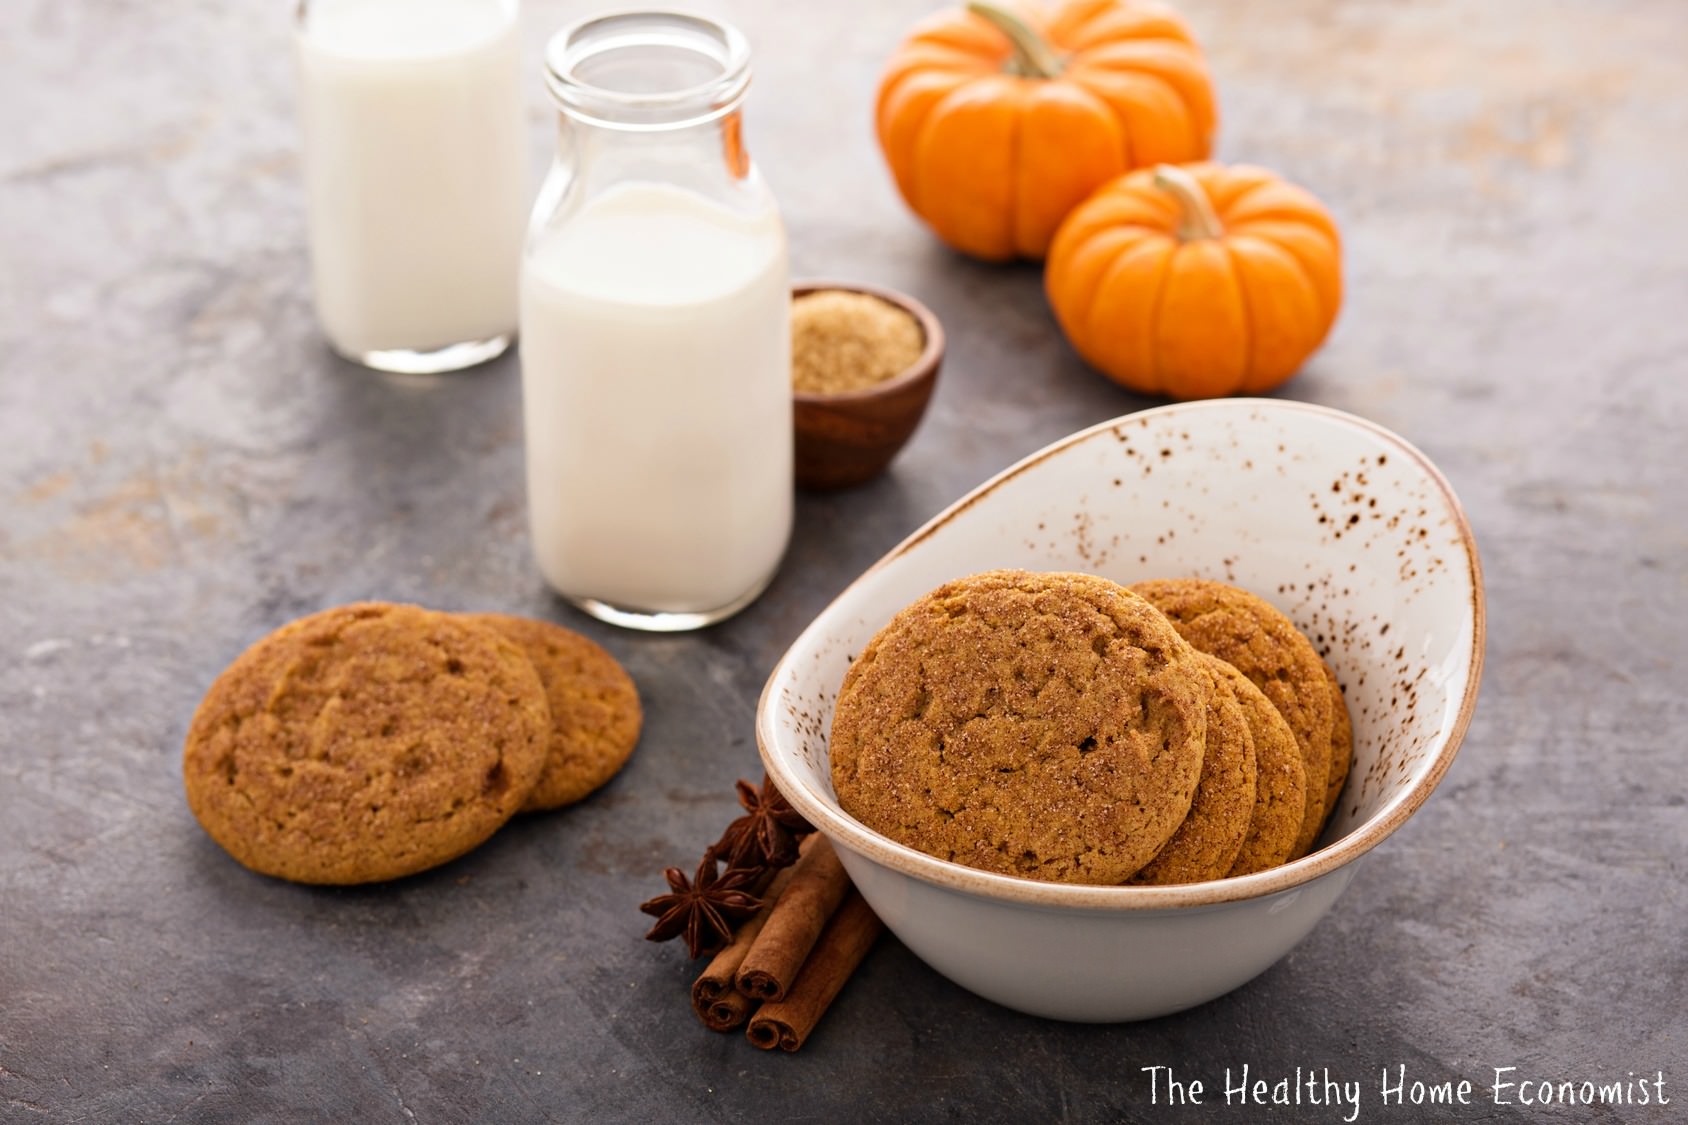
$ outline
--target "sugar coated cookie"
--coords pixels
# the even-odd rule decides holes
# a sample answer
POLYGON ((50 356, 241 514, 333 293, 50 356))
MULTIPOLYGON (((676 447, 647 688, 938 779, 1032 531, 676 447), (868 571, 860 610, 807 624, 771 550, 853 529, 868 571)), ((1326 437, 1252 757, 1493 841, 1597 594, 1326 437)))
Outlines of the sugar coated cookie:
POLYGON ((1205 654, 1201 657, 1211 681, 1204 760, 1200 780, 1188 815, 1159 854, 1130 880, 1133 884, 1156 885, 1197 882, 1221 878, 1230 871, 1245 841, 1256 803, 1256 765, 1252 732, 1231 679, 1212 667, 1221 663, 1205 654))
POLYGON ((1321 661, 1313 647, 1286 616, 1258 596, 1225 583, 1199 579, 1174 579, 1136 583, 1131 588, 1160 609, 1193 647, 1230 663, 1265 694, 1291 727, 1303 759, 1306 783, 1304 816, 1294 854, 1303 854, 1318 834, 1322 822, 1331 760, 1332 701, 1321 661))
POLYGON ((935 856, 989 871, 1059 882, 1121 884, 1157 855, 1186 817, 1200 778, 1205 747, 1210 682, 1197 656, 1154 607, 1114 583, 1088 574, 994 571, 947 583, 902 610, 869 643, 846 675, 835 710, 830 751, 833 784, 843 810, 879 833, 935 856))
POLYGON ((621 769, 637 744, 642 724, 642 712, 637 689, 621 665, 600 646, 580 634, 554 623, 498 614, 474 614, 466 619, 491 627, 516 644, 535 667, 547 693, 551 717, 551 730, 545 767, 522 811, 551 810, 579 801, 603 785, 621 769))
POLYGON ((192 719, 184 747, 184 780, 189 807, 208 833, 239 862, 258 872, 305 883, 356 884, 410 875, 453 859, 481 843, 522 806, 542 774, 551 722, 544 689, 531 663, 516 646, 486 626, 412 606, 365 602, 327 610, 287 625, 249 647, 214 681, 192 719))

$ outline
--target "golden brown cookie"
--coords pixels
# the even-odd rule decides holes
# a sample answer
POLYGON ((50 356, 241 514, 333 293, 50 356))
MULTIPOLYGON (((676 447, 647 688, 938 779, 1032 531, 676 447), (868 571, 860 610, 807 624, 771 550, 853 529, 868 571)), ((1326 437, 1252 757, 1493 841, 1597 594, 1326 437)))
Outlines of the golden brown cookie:
POLYGON ((870 828, 927 853, 989 871, 1057 882, 1121 884, 1157 854, 1186 816, 1200 776, 1206 733, 1207 681, 1195 653, 1151 606, 1114 583, 1089 575, 994 571, 947 583, 902 610, 871 640, 844 678, 831 731, 831 774, 842 808, 870 828))
POLYGON ((1229 664, 1217 661, 1213 672, 1228 683, 1249 727, 1256 760, 1256 796, 1245 839, 1227 875, 1246 875, 1281 865, 1291 857, 1305 814, 1305 766, 1292 730, 1273 704, 1255 685, 1229 664))
POLYGON ((1324 810, 1321 821, 1320 834, 1334 812, 1351 768, 1353 753, 1353 733, 1351 719, 1340 683, 1328 663, 1323 661, 1323 668, 1330 691, 1333 716, 1331 743, 1331 766, 1327 784, 1324 810))
POLYGON ((547 760, 539 781, 523 806, 523 811, 551 810, 579 801, 611 779, 629 758, 639 738, 643 714, 636 686, 620 664, 595 642, 558 624, 498 614, 467 615, 468 619, 493 628, 519 646, 537 670, 547 693, 552 721, 547 760))
POLYGON ((1296 854, 1300 854, 1316 837, 1321 823, 1330 764, 1332 714, 1330 695, 1319 656, 1310 643, 1281 612, 1256 595, 1224 583, 1196 578, 1141 582, 1130 587, 1162 611, 1189 644, 1233 665, 1263 691, 1291 726, 1305 766, 1306 807, 1296 854))
POLYGON ((1202 653, 1210 681, 1204 760, 1200 780, 1188 815, 1159 854, 1129 880, 1134 884, 1157 885, 1198 882, 1227 876, 1241 849, 1249 828, 1256 801, 1256 763, 1250 726, 1230 680, 1210 667, 1223 663, 1202 653))
POLYGON ((275 631, 246 650, 214 681, 192 719, 184 748, 184 779, 189 806, 207 832, 239 862, 261 873, 306 883, 353 884, 402 877, 443 863, 479 845, 521 807, 542 772, 550 720, 543 686, 531 664, 516 646, 486 627, 412 606, 364 603, 324 610, 275 631))

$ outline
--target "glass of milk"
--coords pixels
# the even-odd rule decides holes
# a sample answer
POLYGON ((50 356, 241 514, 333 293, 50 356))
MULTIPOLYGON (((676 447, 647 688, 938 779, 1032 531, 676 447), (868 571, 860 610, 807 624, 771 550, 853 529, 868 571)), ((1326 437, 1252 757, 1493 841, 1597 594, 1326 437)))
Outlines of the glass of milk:
POLYGON ((670 13, 629 13, 588 20, 556 34, 546 51, 547 84, 562 113, 557 156, 531 219, 521 275, 521 355, 530 529, 538 565, 552 588, 591 614, 622 626, 663 631, 696 628, 721 620, 748 605, 770 582, 790 537, 793 497, 788 252, 777 205, 742 145, 740 110, 750 74, 748 46, 736 29, 700 18, 670 13))
POLYGON ((495 357, 508 347, 516 331, 521 245, 531 198, 516 0, 302 0, 298 9, 296 39, 315 304, 321 326, 336 352, 373 368, 410 374, 456 370, 495 357))

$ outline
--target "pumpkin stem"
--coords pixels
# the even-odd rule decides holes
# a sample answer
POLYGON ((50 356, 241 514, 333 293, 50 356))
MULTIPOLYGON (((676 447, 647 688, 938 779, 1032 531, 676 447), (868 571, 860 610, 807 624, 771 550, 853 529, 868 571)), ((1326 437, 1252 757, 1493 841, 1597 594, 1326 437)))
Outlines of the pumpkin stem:
POLYGON ((1019 15, 991 0, 970 0, 966 5, 968 11, 988 21, 1008 38, 1014 50, 1014 55, 1009 65, 1010 72, 1021 76, 1046 80, 1058 76, 1064 68, 1062 60, 1045 38, 1019 15))
POLYGON ((1153 173, 1153 186, 1172 195, 1179 206, 1180 216, 1178 235, 1181 241, 1190 241, 1220 238, 1224 232, 1224 228, 1207 194, 1195 177, 1185 169, 1175 165, 1161 164, 1155 166, 1153 173))

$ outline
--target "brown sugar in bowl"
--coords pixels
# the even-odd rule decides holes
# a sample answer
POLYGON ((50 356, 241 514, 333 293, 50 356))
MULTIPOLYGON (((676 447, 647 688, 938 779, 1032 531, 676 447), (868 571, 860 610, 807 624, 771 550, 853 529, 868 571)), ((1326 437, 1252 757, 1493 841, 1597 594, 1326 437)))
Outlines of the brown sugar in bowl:
POLYGON ((836 489, 863 483, 882 473, 919 425, 935 385, 945 346, 941 324, 927 307, 903 293, 867 284, 806 280, 793 284, 793 299, 815 292, 832 291, 862 293, 882 300, 913 317, 920 330, 924 344, 916 360, 900 373, 866 387, 821 395, 793 389, 796 484, 809 489, 836 489))

